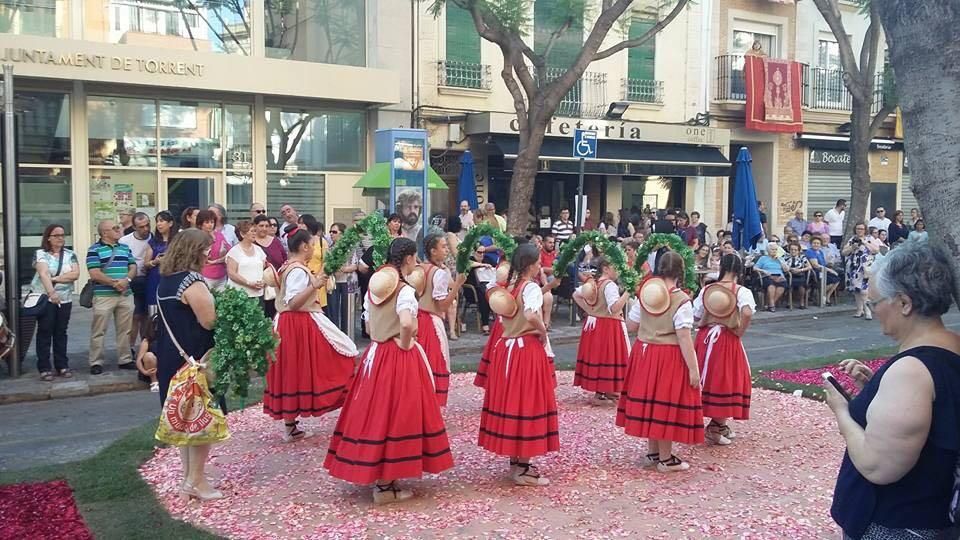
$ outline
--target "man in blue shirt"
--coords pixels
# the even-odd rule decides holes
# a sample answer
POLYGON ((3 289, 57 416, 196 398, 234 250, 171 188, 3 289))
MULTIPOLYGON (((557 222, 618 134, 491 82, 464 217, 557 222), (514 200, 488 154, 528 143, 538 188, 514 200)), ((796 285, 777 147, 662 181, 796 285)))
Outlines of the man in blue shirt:
POLYGON ((98 229, 100 240, 91 246, 87 253, 86 264, 90 278, 94 283, 93 316, 89 357, 91 374, 96 375, 103 374, 103 342, 110 317, 114 317, 115 323, 119 369, 135 370, 136 366, 132 357, 129 337, 132 327, 132 319, 134 304, 129 285, 137 273, 137 263, 128 246, 119 243, 123 230, 110 219, 99 222, 98 229))

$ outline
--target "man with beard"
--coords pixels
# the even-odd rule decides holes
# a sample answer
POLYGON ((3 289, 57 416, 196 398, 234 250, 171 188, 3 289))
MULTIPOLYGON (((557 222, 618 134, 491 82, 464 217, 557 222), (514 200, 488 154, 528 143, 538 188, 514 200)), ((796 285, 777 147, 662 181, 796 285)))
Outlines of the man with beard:
POLYGON ((396 206, 397 212, 401 217, 401 235, 419 244, 421 240, 422 229, 421 218, 422 206, 423 206, 421 193, 417 190, 407 190, 398 194, 396 206))

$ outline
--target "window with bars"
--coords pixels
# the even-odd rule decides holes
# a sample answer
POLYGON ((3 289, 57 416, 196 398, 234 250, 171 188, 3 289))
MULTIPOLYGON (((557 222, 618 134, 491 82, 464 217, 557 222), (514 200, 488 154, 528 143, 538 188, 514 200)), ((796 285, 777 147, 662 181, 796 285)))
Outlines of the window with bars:
POLYGON ((486 87, 486 71, 481 62, 481 48, 480 37, 475 28, 471 14, 466 10, 451 3, 447 3, 445 20, 446 42, 446 59, 441 65, 442 85, 455 87, 480 89, 486 87))
MULTIPOLYGON (((640 46, 628 49, 628 77, 626 83, 625 100, 647 103, 662 103, 662 89, 655 77, 656 37, 653 36, 640 46)), ((642 36, 656 25, 656 20, 642 16, 634 16, 631 21, 628 34, 628 39, 635 39, 642 36)))
MULTIPOLYGON (((558 15, 563 13, 562 0, 536 0, 534 7, 534 49, 539 54, 547 53, 545 73, 537 73, 539 85, 544 85, 559 77, 574 63, 583 45, 583 21, 575 21, 557 38, 548 53, 547 48, 554 32, 565 23, 558 15)), ((583 109, 585 93, 592 94, 602 91, 601 79, 605 85, 605 78, 596 78, 597 85, 590 84, 589 88, 584 89, 585 79, 581 78, 573 86, 563 99, 556 113, 562 116, 580 117, 583 109)))

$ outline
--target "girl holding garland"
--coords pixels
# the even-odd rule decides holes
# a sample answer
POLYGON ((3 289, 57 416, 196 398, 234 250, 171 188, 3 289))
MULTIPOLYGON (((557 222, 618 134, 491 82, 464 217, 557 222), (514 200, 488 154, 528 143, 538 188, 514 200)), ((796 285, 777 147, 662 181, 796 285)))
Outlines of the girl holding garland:
POLYGON ((602 255, 592 262, 600 275, 599 279, 593 279, 576 289, 572 298, 586 314, 579 344, 573 385, 595 393, 595 399, 598 404, 615 404, 622 389, 630 352, 629 339, 623 317, 623 311, 630 295, 626 290, 621 294, 617 285, 618 273, 611 261, 602 255))
POLYGON ((376 505, 398 502, 414 497, 412 491, 399 488, 395 481, 402 478, 420 478, 424 472, 436 474, 453 466, 453 460, 428 361, 422 349, 416 341, 418 305, 414 289, 404 279, 416 266, 416 243, 400 236, 390 244, 388 263, 371 276, 368 292, 364 300, 366 323, 371 339, 338 420, 324 464, 332 476, 357 484, 373 484, 373 500, 376 505))
POLYGON ((717 445, 729 445, 735 434, 728 424, 728 419, 747 420, 749 415, 752 382, 749 363, 741 339, 749 325, 756 306, 752 293, 738 283, 743 268, 740 256, 728 253, 721 258, 719 280, 703 288, 693 304, 694 316, 700 320, 696 348, 702 383, 703 415, 712 418, 704 433, 706 440, 717 445))
POLYGON ((693 311, 689 297, 677 286, 684 275, 684 261, 680 255, 672 251, 666 251, 657 257, 655 275, 643 283, 638 294, 639 302, 628 315, 627 330, 638 332, 637 341, 633 346, 616 417, 616 425, 624 428, 627 435, 648 438, 648 452, 643 465, 665 473, 687 470, 690 466, 672 453, 674 442, 697 444, 704 442, 703 418, 700 391, 700 376, 691 333, 694 322, 693 311))
POLYGON ((423 271, 423 289, 419 301, 417 341, 424 351, 431 367, 438 403, 442 406, 446 406, 448 396, 450 372, 450 359, 449 344, 442 317, 458 297, 459 291, 466 279, 466 273, 461 273, 451 287, 451 272, 444 266, 449 253, 449 248, 443 234, 429 234, 423 242, 428 261, 420 266, 423 271))
POLYGON ((275 361, 268 368, 262 408, 266 414, 285 423, 284 442, 294 442, 309 436, 297 426, 299 416, 321 416, 343 406, 354 370, 355 359, 359 354, 354 343, 325 316, 318 301, 317 290, 325 288, 326 276, 321 273, 314 276, 307 266, 316 248, 313 236, 305 230, 300 230, 288 236, 289 258, 280 271, 280 287, 275 303, 278 314, 274 320, 274 328, 280 339, 275 361))
POLYGON ((512 257, 508 283, 516 276, 517 280, 508 290, 513 302, 511 315, 503 315, 503 335, 494 346, 488 370, 478 441, 480 446, 496 454, 509 457, 511 478, 517 486, 544 486, 550 484, 530 461, 532 457, 559 450, 558 419, 555 392, 555 374, 545 346, 547 342, 546 330, 542 317, 543 294, 536 280, 540 272, 539 250, 531 243, 518 246, 512 257))
MULTIPOLYGON (((473 384, 478 387, 485 388, 490 361, 495 346, 502 336, 503 330, 502 317, 494 312, 494 319, 490 329, 490 334, 482 350, 480 362, 478 363, 477 372, 473 384)), ((488 284, 488 291, 494 287, 499 287, 506 288, 508 285, 507 280, 510 269, 510 263, 505 261, 499 264, 496 270, 496 276, 494 284, 488 284)), ((478 291, 478 294, 487 294, 487 291, 482 292, 478 291)))

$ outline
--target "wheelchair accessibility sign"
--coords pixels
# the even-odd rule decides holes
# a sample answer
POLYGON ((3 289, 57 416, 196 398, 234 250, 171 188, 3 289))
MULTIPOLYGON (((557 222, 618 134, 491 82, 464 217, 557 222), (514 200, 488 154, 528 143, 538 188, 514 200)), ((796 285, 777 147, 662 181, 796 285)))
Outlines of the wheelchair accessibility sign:
POLYGON ((575 130, 573 141, 573 158, 597 158, 597 131, 591 130, 581 130, 575 130))

